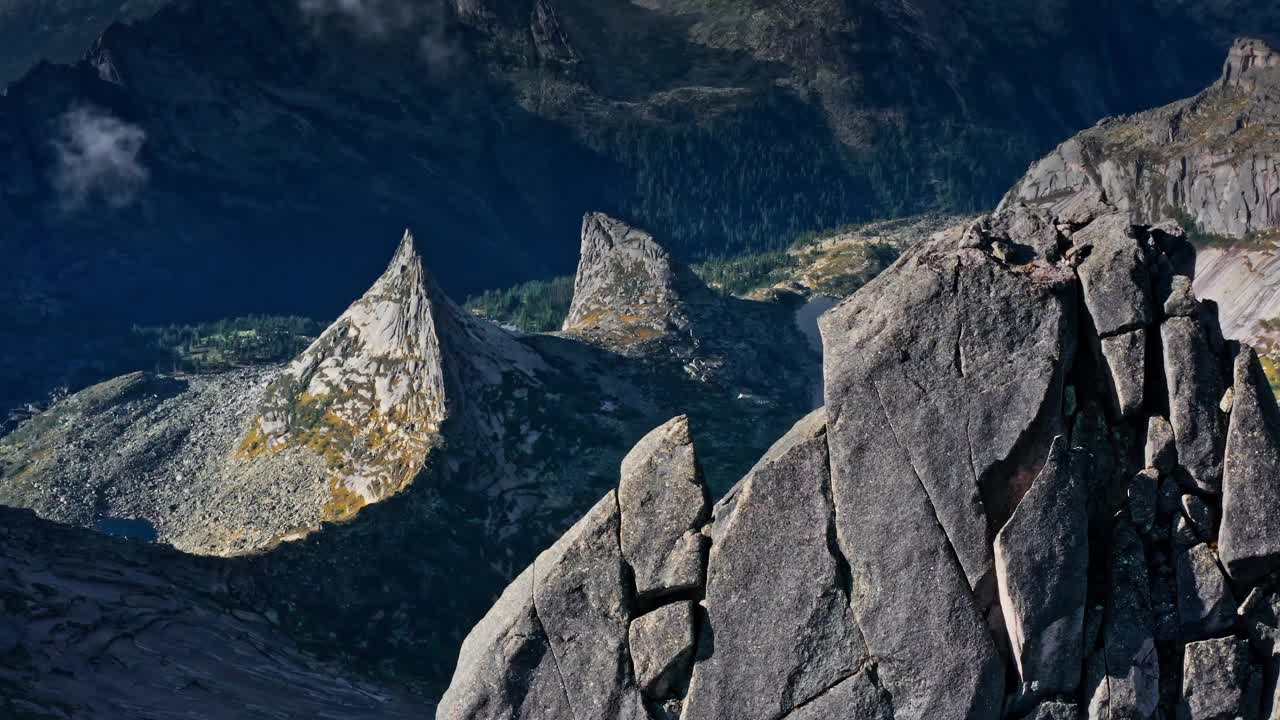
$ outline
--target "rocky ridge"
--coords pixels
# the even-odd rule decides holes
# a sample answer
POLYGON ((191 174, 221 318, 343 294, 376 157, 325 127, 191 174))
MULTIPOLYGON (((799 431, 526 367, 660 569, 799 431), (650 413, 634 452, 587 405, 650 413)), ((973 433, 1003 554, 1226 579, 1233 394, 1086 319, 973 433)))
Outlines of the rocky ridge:
POLYGON ((1269 521, 1280 509, 1270 468, 1280 461, 1280 413, 1251 348, 1223 340, 1210 302, 1193 298, 1186 236, 1176 224, 1132 225, 1126 213, 1085 192, 1055 211, 1018 205, 925 240, 822 319, 826 407, 795 425, 709 513, 687 488, 699 479, 680 417, 655 431, 628 455, 619 484, 512 584, 467 639, 437 718, 868 718, 1272 718, 1280 658, 1273 649, 1280 533, 1269 521), (696 583, 650 580, 653 568, 697 568, 696 583), (694 531, 698 544, 672 543, 694 531))
POLYGON ((1231 47, 1218 82, 1196 96, 1149 112, 1105 120, 1067 141, 1033 166, 1005 197, 1004 207, 1020 202, 1049 206, 1068 201, 1075 191, 1087 188, 1128 213, 1135 222, 1155 222, 1170 215, 1191 223, 1204 246, 1197 257, 1196 293, 1220 303, 1222 328, 1228 337, 1257 341, 1264 335, 1259 323, 1280 316, 1280 298, 1272 248, 1280 222, 1280 170, 1275 163, 1280 154, 1280 55, 1263 40, 1242 38, 1231 47))

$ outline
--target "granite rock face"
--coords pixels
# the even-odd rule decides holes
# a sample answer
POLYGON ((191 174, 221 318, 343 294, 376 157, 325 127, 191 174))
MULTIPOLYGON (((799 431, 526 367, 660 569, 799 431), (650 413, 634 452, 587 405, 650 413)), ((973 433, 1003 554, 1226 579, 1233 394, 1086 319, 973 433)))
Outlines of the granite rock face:
POLYGON ((699 532, 709 513, 709 502, 695 453, 687 418, 682 416, 656 429, 644 437, 623 460, 618 494, 622 510, 621 547, 635 580, 636 592, 644 598, 696 590, 703 580, 705 561, 705 537, 699 532))
POLYGON ((1224 565, 1235 579, 1245 582, 1253 581, 1280 568, 1280 539, 1273 529, 1280 512, 1280 415, 1255 353, 1247 347, 1241 347, 1234 361, 1234 393, 1224 460, 1222 515, 1219 548, 1224 565))
MULTIPOLYGON (((617 651, 641 667, 646 712, 653 720, 884 718, 1151 720, 1176 717, 1256 717, 1259 697, 1273 697, 1280 664, 1269 661, 1280 620, 1265 598, 1276 591, 1259 570, 1280 527, 1231 502, 1265 495, 1276 453, 1275 403, 1242 349, 1232 383, 1234 402, 1223 410, 1227 350, 1211 312, 1190 295, 1178 299, 1178 316, 1166 312, 1159 295, 1175 284, 1183 234, 1173 225, 1133 225, 1096 199, 1056 210, 1017 208, 922 239, 886 272, 822 317, 826 407, 795 425, 707 515, 681 474, 622 469, 621 527, 639 517, 654 538, 694 531, 710 543, 704 575, 672 596, 637 592, 647 570, 625 577, 621 615, 631 622, 630 648, 617 651), (1116 403, 1114 368, 1086 349, 1126 335, 1146 335, 1131 347, 1144 358, 1130 385, 1148 390, 1164 379, 1170 392, 1147 392, 1116 403), (1234 531, 1239 552, 1264 558, 1229 581, 1217 558, 1234 531), (690 622, 694 626, 691 668, 683 661, 690 622), (692 621, 671 603, 699 602, 692 621), (1232 486, 1219 484, 1225 453, 1232 486), (654 667, 677 668, 654 682, 654 667), (1231 648, 1215 654, 1201 640, 1231 648), (1224 445, 1227 410, 1234 430, 1224 445)), ((583 677, 562 680, 572 706, 589 686, 599 698, 626 697, 637 679, 597 656, 583 677)), ((629 567, 653 568, 669 561, 671 541, 628 543, 625 529, 620 542, 629 567)), ((485 650, 469 639, 454 687, 500 682, 469 677, 485 650)), ((594 706, 600 717, 630 717, 631 710, 616 703, 594 706)), ((598 648, 613 647, 616 630, 593 629, 598 648)), ((486 627, 511 610, 498 605, 472 635, 484 637, 486 627)), ((678 420, 650 436, 686 439, 678 420)), ((560 554, 588 568, 595 553, 560 554)), ((655 444, 647 438, 635 452, 653 457, 655 444)), ((441 717, 460 717, 448 697, 441 717)), ((594 586, 580 575, 571 595, 594 586)), ((544 717, 507 708, 502 717, 544 717)))
MULTIPOLYGON (((1280 54, 1259 39, 1242 38, 1231 48, 1219 81, 1194 97, 1149 112, 1106 120, 1065 142, 1031 168, 1005 197, 1002 208, 1024 203, 1055 208, 1082 193, 1101 195, 1134 222, 1154 223, 1168 217, 1189 217, 1202 232, 1220 236, 1223 241, 1202 249, 1195 259, 1194 286, 1197 295, 1220 302, 1224 330, 1228 337, 1252 341, 1262 330, 1258 324, 1280 314, 1280 297, 1274 290, 1280 282, 1280 265, 1269 250, 1246 241, 1251 236, 1266 236, 1280 228, 1280 197, 1277 193, 1279 136, 1275 131, 1280 109, 1280 54)), ((1185 316, 1189 310, 1187 279, 1174 278, 1172 295, 1162 300, 1166 316, 1185 316)))

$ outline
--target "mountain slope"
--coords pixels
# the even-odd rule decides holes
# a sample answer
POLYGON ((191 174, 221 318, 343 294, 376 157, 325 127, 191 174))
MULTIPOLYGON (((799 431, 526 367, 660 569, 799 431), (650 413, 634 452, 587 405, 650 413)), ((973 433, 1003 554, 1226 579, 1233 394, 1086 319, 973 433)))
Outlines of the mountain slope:
POLYGON ((0 713, 9 719, 72 717, 90 720, 135 717, 178 720, 196 714, 203 718, 422 718, 431 712, 431 703, 367 681, 303 653, 279 628, 279 615, 251 611, 238 601, 243 579, 218 562, 186 556, 167 548, 142 546, 39 520, 29 512, 0 507, 0 576, 6 578, 0 590, 0 713))

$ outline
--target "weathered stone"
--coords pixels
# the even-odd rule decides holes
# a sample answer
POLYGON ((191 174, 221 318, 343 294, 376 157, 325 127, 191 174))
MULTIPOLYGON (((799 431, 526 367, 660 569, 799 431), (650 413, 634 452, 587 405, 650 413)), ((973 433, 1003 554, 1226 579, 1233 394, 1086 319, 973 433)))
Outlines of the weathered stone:
POLYGON ((1179 512, 1176 516, 1172 526, 1171 541, 1175 547, 1191 547, 1204 541, 1199 535, 1194 526, 1184 515, 1179 512))
POLYGON ((1081 645, 1088 570, 1088 521, 1085 484, 1075 470, 1064 437, 1055 439, 1043 469, 995 540, 995 559, 1004 623, 1011 644, 1015 664, 1023 684, 1035 684, 1043 694, 1067 694, 1079 687, 1083 651, 1081 645))
POLYGON ((1179 615, 1183 633, 1188 637, 1205 637, 1228 629, 1234 624, 1237 605, 1224 576, 1218 565, 1216 555, 1206 542, 1179 549, 1176 558, 1176 578, 1179 615))
POLYGON ((632 621, 628 633, 629 648, 637 683, 645 694, 653 698, 665 698, 686 678, 694 647, 694 624, 695 602, 685 601, 663 606, 632 621))
POLYGON ((714 651, 697 660, 685 705, 687 717, 707 720, 779 717, 808 702, 863 666, 868 655, 850 608, 847 569, 834 543, 835 519, 831 502, 824 413, 821 409, 802 420, 778 442, 716 508, 705 601, 707 621, 714 638, 714 651))
POLYGON ((1141 328, 1104 338, 1100 342, 1101 358, 1106 374, 1109 396, 1113 412, 1120 418, 1130 417, 1142 409, 1144 402, 1146 329, 1141 328))
POLYGON ((1148 468, 1137 473, 1130 479, 1127 489, 1128 504, 1130 516, 1138 530, 1145 534, 1153 530, 1156 514, 1158 475, 1154 469, 1148 468))
POLYGON ((1002 669, 982 616, 995 598, 989 528, 1002 525, 1039 472, 1060 418, 1064 366, 1074 352, 1070 273, 1057 267, 1011 268, 982 253, 956 251, 942 239, 913 246, 888 274, 881 276, 822 317, 829 441, 839 543, 853 570, 854 610, 872 656, 887 659, 878 669, 899 718, 996 717, 1002 701, 1002 669))
POLYGON ((1166 418, 1158 416, 1151 416, 1148 421, 1144 455, 1146 467, 1154 468, 1159 472, 1161 477, 1168 477, 1173 471, 1177 463, 1177 457, 1173 429, 1166 418))
POLYGON ((620 522, 617 492, 611 491, 564 535, 534 561, 534 601, 536 613, 548 637, 575 719, 616 718, 623 720, 646 720, 647 714, 634 680, 627 646, 630 611, 622 554, 617 541, 620 522))
POLYGON ((642 599, 701 588, 703 582, 705 557, 699 531, 709 514, 709 501, 690 434, 687 417, 681 415, 646 435, 623 459, 618 495, 621 511, 621 544, 623 556, 634 573, 636 591, 642 599))
POLYGON ((1196 317, 1199 310, 1198 304, 1194 296, 1191 279, 1184 275, 1174 275, 1171 280, 1169 294, 1163 305, 1163 311, 1166 317, 1185 317, 1192 318, 1196 317))
POLYGON ((436 716, 439 720, 488 720, 558 718, 573 717, 552 649, 534 606, 534 568, 530 566, 508 586, 495 604, 464 640, 452 682, 440 702, 436 716))
POLYGON ((1029 720, 1079 720, 1080 716, 1079 708, 1075 704, 1053 701, 1042 703, 1028 716, 1029 720))
POLYGON ((1108 607, 1102 630, 1102 646, 1090 659, 1087 665, 1086 693, 1089 719, 1129 719, 1148 720, 1156 714, 1159 697, 1159 660, 1153 640, 1149 581, 1143 545, 1132 526, 1122 518, 1117 520, 1112 536, 1112 552, 1108 578, 1108 607))
POLYGON ((1179 720, 1231 720, 1245 716, 1244 710, 1251 705, 1256 707, 1256 700, 1250 698, 1250 693, 1261 689, 1251 687, 1252 672, 1250 667, 1247 642, 1236 638, 1221 638, 1189 643, 1184 649, 1182 702, 1178 711, 1179 720))
POLYGON ((1206 492, 1219 492, 1221 481, 1224 426, 1217 405, 1223 391, 1217 356, 1212 351, 1200 323, 1193 319, 1175 317, 1165 321, 1161 327, 1164 357, 1164 365, 1170 408, 1170 422, 1173 429, 1179 462, 1196 488, 1206 492))
POLYGON ((1235 359, 1234 374, 1235 399, 1229 425, 1224 467, 1222 514, 1219 549, 1227 570, 1237 581, 1250 582, 1280 568, 1280 462, 1280 413, 1268 382, 1252 349, 1242 345, 1235 359))
POLYGON ((1091 246, 1092 250, 1077 270, 1083 291, 1085 303, 1099 336, 1105 337, 1147 326, 1152 320, 1150 301, 1150 282, 1142 247, 1133 232, 1127 214, 1114 213, 1096 219, 1073 235, 1072 242, 1078 246, 1091 246))
POLYGON ((1206 542, 1212 542, 1216 541, 1217 526, 1213 514, 1213 510, 1203 498, 1185 493, 1180 500, 1181 509, 1198 538, 1206 542))
MULTIPOLYGON (((880 684, 873 669, 868 668, 844 680, 787 716, 787 720, 830 720, 834 718, 855 718, 859 720, 896 720, 893 698, 880 684)), ((694 717, 686 713, 687 718, 694 717)))

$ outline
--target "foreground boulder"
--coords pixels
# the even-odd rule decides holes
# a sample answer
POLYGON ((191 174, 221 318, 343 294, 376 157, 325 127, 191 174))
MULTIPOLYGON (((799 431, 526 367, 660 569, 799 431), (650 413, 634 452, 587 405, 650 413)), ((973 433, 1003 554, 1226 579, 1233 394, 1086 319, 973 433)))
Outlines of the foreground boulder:
POLYGON ((599 522, 599 545, 582 545, 582 523, 547 552, 566 573, 559 601, 541 584, 517 607, 506 595, 468 639, 439 718, 559 718, 557 707, 516 691, 550 684, 535 648, 517 660, 510 637, 495 632, 554 606, 562 609, 519 633, 520 642, 555 649, 561 690, 576 720, 637 716, 636 695, 652 720, 1091 719, 1258 717, 1259 699, 1274 697, 1280 664, 1271 660, 1280 623, 1267 601, 1280 525, 1267 521, 1276 485, 1280 415, 1250 351, 1225 344, 1211 314, 1187 293, 1165 303, 1185 241, 1176 227, 1131 225, 1095 193, 1074 197, 1058 210, 1020 207, 922 240, 881 276, 822 317, 826 407, 799 422, 706 516, 689 426, 680 418, 650 433, 622 467, 619 536, 609 536, 612 493, 583 523, 599 522), (682 537, 710 544, 704 565, 677 559, 697 557, 682 537), (1237 355, 1235 378, 1223 377, 1228 351, 1237 355), (554 629, 574 607, 572 626, 554 629))

